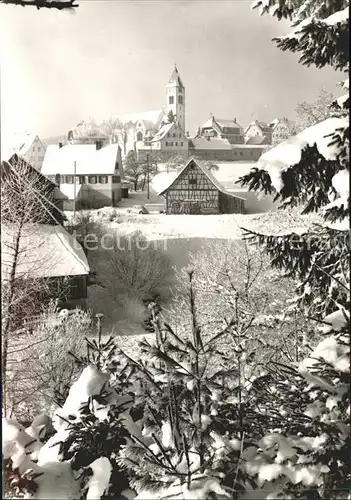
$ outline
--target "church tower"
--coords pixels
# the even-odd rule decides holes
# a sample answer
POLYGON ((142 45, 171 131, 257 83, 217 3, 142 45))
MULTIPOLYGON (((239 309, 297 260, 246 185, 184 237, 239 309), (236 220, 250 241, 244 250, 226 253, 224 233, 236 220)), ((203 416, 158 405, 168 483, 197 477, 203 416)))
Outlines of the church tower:
POLYGON ((171 76, 169 82, 166 86, 166 110, 167 116, 170 111, 172 111, 175 117, 176 122, 185 134, 185 88, 182 82, 176 66, 175 66, 171 76))

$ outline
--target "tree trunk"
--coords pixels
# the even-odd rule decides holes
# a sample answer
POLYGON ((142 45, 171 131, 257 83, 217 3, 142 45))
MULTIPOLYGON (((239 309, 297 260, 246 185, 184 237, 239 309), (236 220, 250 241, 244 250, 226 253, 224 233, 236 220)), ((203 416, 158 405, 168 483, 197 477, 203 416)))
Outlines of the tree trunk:
POLYGON ((21 222, 16 235, 14 250, 14 256, 10 274, 8 295, 8 305, 6 313, 6 316, 2 331, 2 380, 3 402, 3 409, 4 415, 6 418, 7 394, 7 364, 9 341, 9 335, 11 327, 12 302, 14 297, 16 270, 18 259, 21 234, 22 223, 21 222))

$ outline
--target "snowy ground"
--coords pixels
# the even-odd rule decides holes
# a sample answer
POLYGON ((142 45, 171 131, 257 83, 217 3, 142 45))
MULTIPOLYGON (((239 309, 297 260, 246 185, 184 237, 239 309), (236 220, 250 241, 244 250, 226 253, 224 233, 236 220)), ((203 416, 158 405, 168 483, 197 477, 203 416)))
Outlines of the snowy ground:
POLYGON ((126 209, 108 209, 107 213, 116 210, 114 220, 110 222, 109 217, 102 217, 93 213, 94 219, 103 223, 107 231, 115 231, 120 234, 126 235, 136 231, 141 231, 148 240, 158 240, 180 238, 199 238, 238 239, 242 237, 242 228, 248 229, 266 234, 280 234, 289 233, 293 230, 298 233, 303 232, 314 222, 321 222, 317 216, 299 216, 296 211, 272 212, 261 214, 234 214, 212 215, 169 215, 157 213, 151 213, 147 215, 127 213, 126 209))
MULTIPOLYGON (((108 207, 98 210, 90 210, 91 215, 95 221, 103 223, 108 231, 116 231, 120 234, 129 234, 136 231, 141 231, 148 240, 158 240, 180 238, 204 238, 237 239, 242 237, 242 227, 267 234, 280 234, 289 232, 293 229, 297 232, 303 231, 310 226, 312 222, 321 220, 316 216, 300 216, 297 210, 290 210, 270 212, 259 214, 246 214, 196 215, 170 215, 159 213, 164 207, 164 201, 162 197, 158 197, 154 189, 150 189, 150 199, 145 192, 131 192, 128 199, 122 199, 117 208, 108 207), (138 214, 140 205, 146 206, 150 212, 149 214, 138 214)), ((68 219, 72 218, 72 212, 66 212, 68 219)), ((244 164, 246 168, 252 164, 244 164)), ((172 174, 163 173, 167 176, 172 174)), ((159 176, 163 176, 162 172, 159 176)))

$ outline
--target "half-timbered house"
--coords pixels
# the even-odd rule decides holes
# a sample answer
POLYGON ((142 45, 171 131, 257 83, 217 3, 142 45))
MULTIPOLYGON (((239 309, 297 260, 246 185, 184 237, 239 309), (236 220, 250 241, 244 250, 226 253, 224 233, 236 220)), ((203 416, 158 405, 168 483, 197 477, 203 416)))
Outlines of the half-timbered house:
POLYGON ((165 197, 166 201, 166 212, 170 214, 207 214, 244 213, 244 199, 228 193, 225 189, 206 167, 202 162, 193 158, 190 158, 177 176, 165 190, 158 194, 165 197))

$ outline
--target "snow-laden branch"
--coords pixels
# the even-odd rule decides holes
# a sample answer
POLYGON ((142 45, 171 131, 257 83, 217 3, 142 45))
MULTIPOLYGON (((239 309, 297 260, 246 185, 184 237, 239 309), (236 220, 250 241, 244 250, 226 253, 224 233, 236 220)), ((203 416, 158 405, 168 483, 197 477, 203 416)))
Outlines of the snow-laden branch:
POLYGON ((308 147, 316 146, 319 153, 328 161, 337 161, 342 150, 346 146, 333 142, 332 137, 340 130, 345 130, 348 126, 348 117, 341 118, 330 118, 308 128, 278 145, 265 153, 261 156, 258 162, 258 168, 267 171, 271 179, 273 185, 278 193, 283 189, 284 185, 282 178, 282 173, 288 169, 300 163, 303 151, 308 147))

